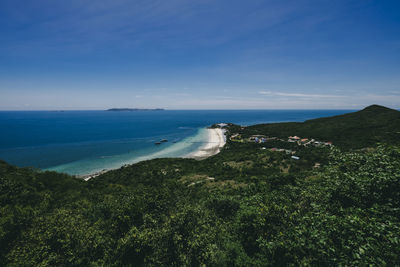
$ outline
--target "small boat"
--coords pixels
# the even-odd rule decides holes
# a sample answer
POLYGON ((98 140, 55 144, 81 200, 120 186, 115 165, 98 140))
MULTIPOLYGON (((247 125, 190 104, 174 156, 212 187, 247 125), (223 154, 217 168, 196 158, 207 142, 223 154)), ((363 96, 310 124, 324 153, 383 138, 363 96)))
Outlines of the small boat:
POLYGON ((163 139, 159 141, 162 143, 163 142, 168 142, 168 140, 167 139, 163 139))
POLYGON ((156 145, 160 145, 162 143, 160 142, 155 142, 154 144, 156 145))

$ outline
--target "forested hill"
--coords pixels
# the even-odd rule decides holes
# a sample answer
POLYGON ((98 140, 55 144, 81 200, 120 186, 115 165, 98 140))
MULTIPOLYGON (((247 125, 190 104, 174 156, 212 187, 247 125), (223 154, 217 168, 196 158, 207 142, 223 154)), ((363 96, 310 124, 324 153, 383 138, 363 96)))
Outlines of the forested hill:
POLYGON ((286 138, 289 136, 295 135, 307 138, 314 138, 326 141, 332 141, 335 145, 344 149, 369 147, 374 146, 378 143, 396 144, 400 144, 400 112, 396 110, 377 105, 372 105, 360 111, 337 116, 310 120, 300 123, 290 122, 292 123, 278 123, 254 125, 246 128, 246 133, 250 135, 253 134, 262 134, 286 138))
MULTIPOLYGON (((337 147, 305 145, 274 139, 260 144, 252 140, 228 138, 227 144, 219 154, 201 161, 190 159, 157 159, 145 161, 105 173, 86 182, 68 175, 12 166, 0 160, 0 266, 300 266, 400 266, 400 146, 379 145, 373 149, 344 151, 337 147)), ((378 125, 377 108, 382 115, 381 120, 388 121, 388 117, 394 117, 392 125, 398 122, 397 113, 380 107, 370 107, 363 111, 341 116, 306 122, 321 125, 332 120, 359 123, 357 118, 363 117, 364 123, 359 126, 368 130, 365 114, 372 112, 372 125, 378 125)), ((227 129, 230 133, 243 128, 230 124, 227 129)), ((269 128, 264 125, 246 128, 269 128)), ((287 135, 299 134, 288 130, 287 135)))

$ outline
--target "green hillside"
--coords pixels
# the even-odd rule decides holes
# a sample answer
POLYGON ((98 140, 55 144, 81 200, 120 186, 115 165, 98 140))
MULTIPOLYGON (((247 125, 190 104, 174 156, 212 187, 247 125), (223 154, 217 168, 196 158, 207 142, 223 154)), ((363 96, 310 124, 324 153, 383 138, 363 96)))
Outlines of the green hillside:
POLYGON ((262 134, 287 138, 289 136, 295 135, 307 138, 315 138, 324 141, 331 141, 337 146, 343 149, 358 148, 374 146, 378 143, 400 144, 400 113, 399 111, 376 105, 372 105, 360 111, 356 112, 332 117, 309 120, 302 123, 284 123, 264 124, 252 126, 246 128, 246 134, 262 134))
MULTIPOLYGON (((53 172, 43 172, 29 168, 19 168, 0 161, 0 265, 9 266, 285 266, 346 266, 398 266, 400 261, 400 146, 378 145, 374 149, 345 151, 337 147, 305 146, 278 140, 271 144, 229 141, 221 153, 201 161, 189 159, 158 159, 146 161, 106 173, 86 182, 70 176, 53 172), (299 159, 293 159, 291 154, 269 150, 269 146, 281 147, 295 152, 299 159)), ((363 129, 379 127, 377 120, 386 121, 393 117, 395 126, 397 112, 379 107, 370 107, 362 111, 346 115, 309 121, 303 125, 312 123, 321 128, 325 123, 327 128, 332 120, 343 123, 342 127, 350 130, 349 121, 364 117, 363 129), (372 126, 366 125, 365 114, 370 112, 372 126)), ((269 129, 270 125, 246 127, 243 131, 269 129)), ((228 129, 230 133, 241 130, 239 126, 231 125, 228 129)), ((289 127, 287 136, 300 132, 291 133, 289 127)), ((390 127, 381 123, 381 128, 390 127)))

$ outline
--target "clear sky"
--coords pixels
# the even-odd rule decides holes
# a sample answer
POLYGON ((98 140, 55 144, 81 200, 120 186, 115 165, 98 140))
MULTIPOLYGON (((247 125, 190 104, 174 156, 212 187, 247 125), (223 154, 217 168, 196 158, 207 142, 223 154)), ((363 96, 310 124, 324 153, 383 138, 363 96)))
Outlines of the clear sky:
POLYGON ((57 1, 53 0, 0 0, 0 110, 71 109, 100 109, 114 107, 188 109, 358 109, 374 103, 400 109, 400 0, 278 0, 274 1, 246 0, 80 0, 57 1))

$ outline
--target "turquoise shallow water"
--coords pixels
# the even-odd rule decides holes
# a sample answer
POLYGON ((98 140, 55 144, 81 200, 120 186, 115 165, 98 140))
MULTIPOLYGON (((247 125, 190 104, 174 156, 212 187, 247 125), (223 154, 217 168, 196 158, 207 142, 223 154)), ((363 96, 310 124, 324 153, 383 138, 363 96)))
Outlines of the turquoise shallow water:
POLYGON ((63 112, 45 111, 0 111, 0 159, 19 166, 32 166, 37 168, 61 171, 66 173, 83 175, 106 169, 117 168, 125 164, 158 157, 180 157, 198 149, 208 139, 204 128, 212 124, 222 122, 230 122, 245 125, 261 123, 291 121, 303 121, 309 119, 336 115, 351 112, 347 110, 206 110, 199 111, 168 110, 164 111, 115 112, 97 111, 67 111, 63 112), (153 143, 165 138, 169 139, 168 143, 157 146, 153 143))
POLYGON ((175 143, 167 142, 169 143, 163 143, 161 147, 153 145, 139 150, 133 150, 126 153, 106 156, 102 156, 94 158, 87 158, 51 167, 45 169, 72 174, 81 175, 88 174, 101 171, 105 169, 115 169, 120 167, 125 164, 130 164, 149 159, 171 157, 182 157, 198 149, 207 142, 208 136, 206 128, 201 128, 192 136, 187 137, 175 143))

